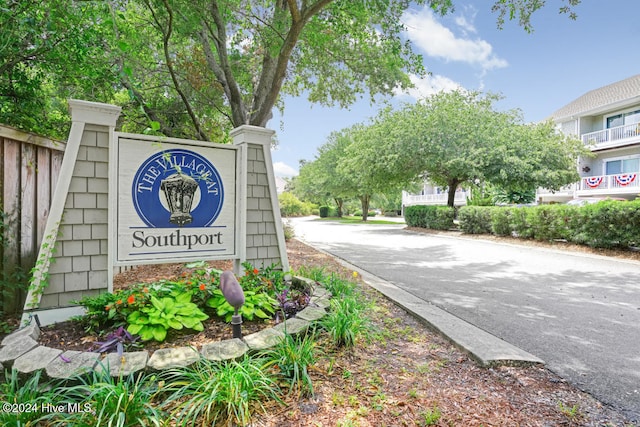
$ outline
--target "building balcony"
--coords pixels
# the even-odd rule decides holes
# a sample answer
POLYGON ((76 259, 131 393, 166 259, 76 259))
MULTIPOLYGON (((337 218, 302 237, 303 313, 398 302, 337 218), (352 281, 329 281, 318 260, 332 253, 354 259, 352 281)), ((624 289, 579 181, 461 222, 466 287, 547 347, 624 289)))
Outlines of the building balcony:
POLYGON ((635 123, 633 124, 625 125, 584 134, 581 136, 583 143, 593 150, 598 150, 623 146, 636 143, 640 143, 640 123, 635 123))
MULTIPOLYGON (((403 191, 402 198, 402 206, 423 205, 447 205, 448 195, 447 193, 436 194, 414 195, 403 191)), ((465 205, 467 198, 471 195, 465 191, 457 191, 455 194, 454 205, 459 206, 465 205)))
POLYGON ((618 194, 640 193, 640 172, 633 173, 628 173, 612 175, 606 175, 583 177, 579 184, 578 195, 601 194, 614 195, 618 194))
POLYGON ((611 175, 605 175, 584 177, 578 182, 564 187, 557 191, 553 191, 541 188, 537 190, 537 201, 544 203, 563 203, 575 198, 584 197, 602 197, 623 198, 631 200, 635 199, 640 193, 640 170, 639 172, 611 175))

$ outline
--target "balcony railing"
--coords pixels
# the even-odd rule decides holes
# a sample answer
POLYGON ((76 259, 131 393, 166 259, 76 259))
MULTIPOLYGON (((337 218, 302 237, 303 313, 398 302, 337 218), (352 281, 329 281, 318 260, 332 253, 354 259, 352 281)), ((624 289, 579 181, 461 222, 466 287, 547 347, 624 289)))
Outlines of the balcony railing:
MULTIPOLYGON (((402 203, 404 206, 419 205, 447 205, 448 197, 447 193, 439 194, 414 195, 403 192, 402 203)), ((454 205, 462 205, 466 204, 466 200, 469 195, 466 191, 457 191, 455 194, 454 205)))
POLYGON ((640 172, 630 173, 612 175, 605 175, 599 176, 583 177, 580 182, 580 190, 587 191, 594 190, 592 191, 601 190, 617 190, 637 188, 640 187, 640 172))
POLYGON ((634 123, 636 124, 631 124, 602 130, 585 134, 582 135, 582 140, 584 144, 591 145, 595 147, 611 145, 619 141, 637 138, 640 142, 640 123, 634 123))

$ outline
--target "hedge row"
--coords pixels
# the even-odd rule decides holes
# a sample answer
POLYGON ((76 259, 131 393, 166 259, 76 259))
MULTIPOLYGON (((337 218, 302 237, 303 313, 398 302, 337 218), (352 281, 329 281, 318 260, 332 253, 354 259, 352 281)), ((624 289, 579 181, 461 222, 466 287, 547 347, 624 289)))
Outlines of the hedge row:
POLYGON ((458 218, 461 231, 471 234, 487 233, 502 236, 513 236, 548 241, 559 239, 600 248, 626 248, 632 246, 640 246, 640 199, 632 202, 606 201, 584 206, 552 205, 544 205, 532 207, 496 207, 464 206, 459 209, 458 218))
POLYGON ((426 206, 420 205, 418 206, 411 206, 405 207, 404 216, 406 224, 411 227, 417 227, 441 230, 448 230, 454 226, 454 222, 455 212, 454 208, 443 206, 426 206))

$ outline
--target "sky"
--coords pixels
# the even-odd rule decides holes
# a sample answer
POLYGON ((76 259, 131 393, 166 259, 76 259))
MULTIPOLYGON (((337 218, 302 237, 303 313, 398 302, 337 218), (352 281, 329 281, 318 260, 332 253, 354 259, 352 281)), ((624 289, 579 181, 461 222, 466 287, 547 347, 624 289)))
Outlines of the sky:
MULTIPOLYGON (((454 0, 456 10, 444 17, 433 14, 430 9, 416 6, 409 9, 402 18, 407 30, 404 36, 410 40, 415 52, 423 56, 425 68, 432 74, 423 80, 414 79, 415 88, 408 93, 398 93, 387 100, 394 105, 415 100, 442 90, 461 88, 501 94, 505 98, 495 105, 499 109, 520 109, 526 122, 541 121, 586 92, 640 73, 640 53, 638 49, 640 38, 640 0, 583 0, 574 10, 578 16, 575 21, 557 11, 565 2, 550 0, 545 7, 532 15, 533 33, 528 33, 514 21, 507 21, 501 30, 497 28, 497 15, 491 12, 492 0, 454 0)), ((367 96, 347 109, 327 108, 311 103, 304 98, 284 98, 284 114, 274 110, 274 117, 266 126, 276 131, 278 143, 272 154, 276 176, 289 177, 297 174, 300 160, 314 160, 319 147, 324 144, 331 133, 368 120, 376 116, 383 104, 371 105, 367 96)))

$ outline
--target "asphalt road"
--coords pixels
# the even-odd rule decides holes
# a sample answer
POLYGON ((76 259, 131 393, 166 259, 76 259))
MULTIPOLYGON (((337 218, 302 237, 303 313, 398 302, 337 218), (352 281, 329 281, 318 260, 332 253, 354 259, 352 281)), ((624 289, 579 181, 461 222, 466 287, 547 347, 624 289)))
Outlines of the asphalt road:
POLYGON ((341 224, 304 218, 291 219, 297 237, 395 285, 544 360, 548 368, 581 389, 619 410, 640 425, 640 262, 610 259, 605 257, 471 239, 415 233, 404 229, 404 225, 341 224))

